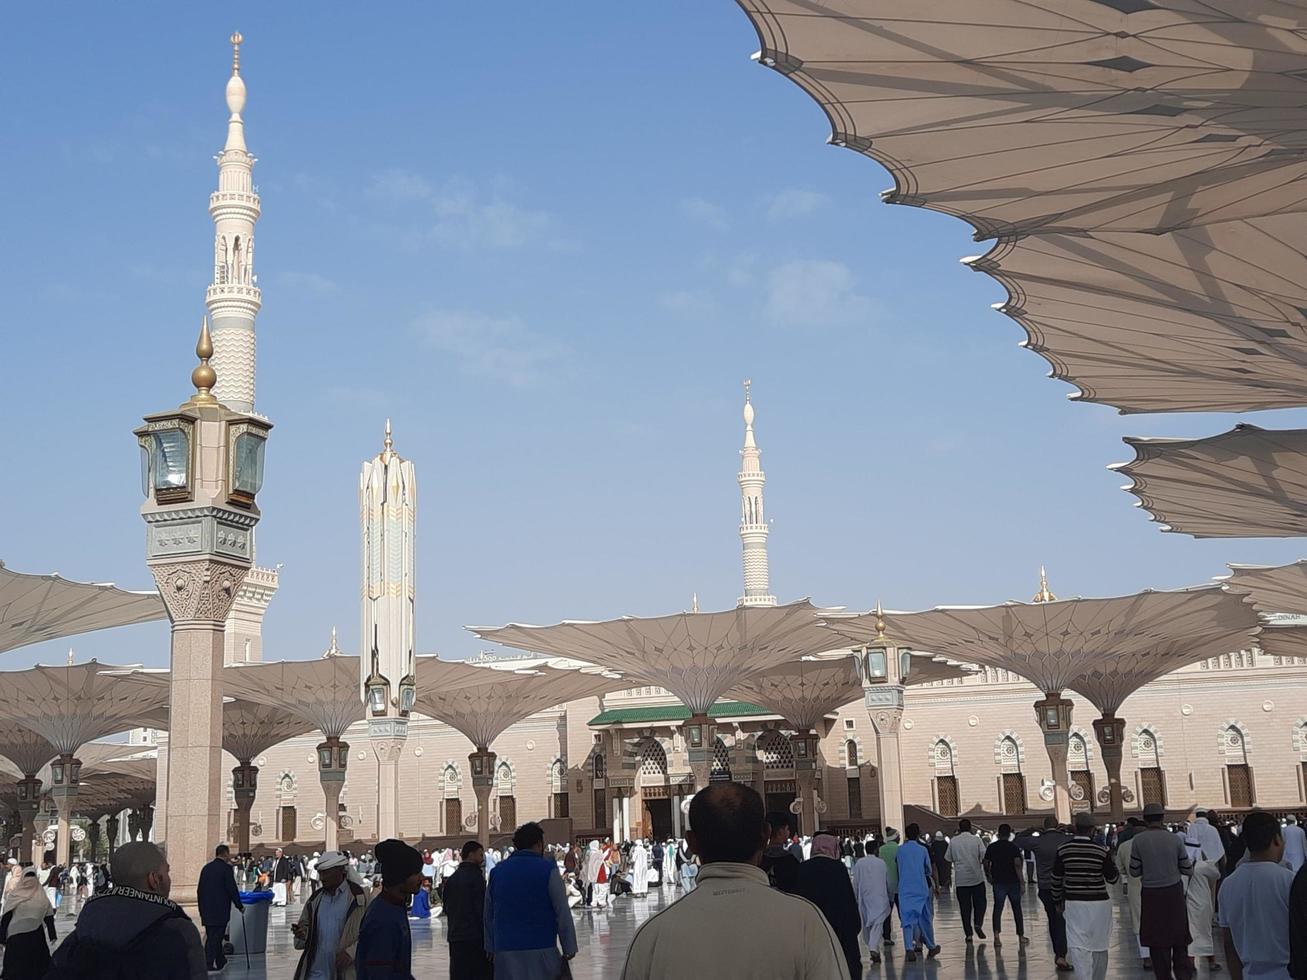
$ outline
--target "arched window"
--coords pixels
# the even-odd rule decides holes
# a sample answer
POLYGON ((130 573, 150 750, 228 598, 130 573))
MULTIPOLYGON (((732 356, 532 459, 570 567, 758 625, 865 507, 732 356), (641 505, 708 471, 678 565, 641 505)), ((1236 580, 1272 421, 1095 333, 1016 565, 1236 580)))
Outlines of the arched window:
POLYGON ((729 781, 732 777, 730 763, 730 751, 720 736, 714 738, 710 779, 729 781))
POLYGON ((567 786, 566 765, 562 759, 558 758, 551 764, 550 778, 553 803, 553 817, 562 818, 570 816, 570 799, 567 786))
POLYGON ((1003 809, 1006 814, 1020 815, 1026 813, 1027 806, 1024 779, 1021 769, 1021 755, 1020 746, 1013 736, 1003 736, 999 743, 998 750, 1001 775, 1003 809))
POLYGON ((783 734, 773 729, 762 732, 758 737, 756 745, 756 752, 758 757, 763 763, 764 769, 794 769, 793 751, 789 741, 783 734))
POLYGON ((643 782, 648 777, 653 777, 649 781, 663 781, 667 775, 667 761, 665 751, 660 743, 652 737, 646 737, 640 743, 638 748, 639 770, 643 782))
POLYGON ((932 749, 932 759, 935 769, 935 786, 936 808, 941 815, 948 817, 956 817, 960 809, 958 782, 954 770, 954 759, 952 746, 947 739, 942 738, 937 740, 932 749))
POLYGON ((1160 746, 1155 732, 1148 728, 1142 728, 1138 733, 1136 740, 1139 771, 1141 801, 1143 805, 1154 804, 1166 805, 1166 785, 1165 774, 1160 763, 1160 746))
POLYGON ((1093 776, 1089 766, 1089 754, 1087 742, 1081 733, 1073 731, 1068 740, 1068 770, 1071 784, 1070 789, 1073 804, 1081 808, 1086 808, 1093 812, 1095 804, 1093 776))
POLYGON ((1235 724, 1231 724, 1226 727, 1222 737, 1229 802, 1232 807, 1249 808, 1255 804, 1255 798, 1251 768, 1248 761, 1247 738, 1241 727, 1235 724))
POLYGON ((604 755, 596 750, 592 757, 592 777, 597 780, 604 779, 606 775, 606 760, 604 755))
POLYGON ((856 769, 859 765, 858 749, 856 741, 849 739, 845 744, 846 767, 856 769))

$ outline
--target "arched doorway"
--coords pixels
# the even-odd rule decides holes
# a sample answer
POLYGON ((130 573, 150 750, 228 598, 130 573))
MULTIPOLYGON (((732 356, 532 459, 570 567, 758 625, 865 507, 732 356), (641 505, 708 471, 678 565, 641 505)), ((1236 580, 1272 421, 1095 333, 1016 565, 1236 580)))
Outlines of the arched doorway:
POLYGON ((639 761, 638 776, 641 801, 640 823, 635 830, 635 835, 652 839, 667 839, 673 835, 672 804, 666 754, 664 748, 657 739, 646 735, 637 746, 637 756, 639 761))
POLYGON ((1026 790, 1021 765, 1022 761, 1020 747, 1015 738, 1009 735, 1001 738, 998 745, 1003 813, 1013 815, 1021 815, 1027 813, 1026 790))

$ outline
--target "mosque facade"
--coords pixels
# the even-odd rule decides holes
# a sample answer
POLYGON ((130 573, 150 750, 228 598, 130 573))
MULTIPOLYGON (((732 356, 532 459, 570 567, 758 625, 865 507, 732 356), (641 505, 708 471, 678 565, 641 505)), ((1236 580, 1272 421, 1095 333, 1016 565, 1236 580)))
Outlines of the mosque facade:
MULTIPOLYGON (((1307 657, 1276 657, 1247 648, 1187 666, 1145 686, 1124 704, 1127 743, 1122 774, 1127 813, 1157 801, 1176 813, 1197 805, 1229 811, 1258 807, 1282 811, 1307 808, 1307 657)), ((554 836, 668 837, 678 835, 693 782, 683 725, 690 712, 662 688, 638 686, 609 695, 572 701, 531 716, 496 738, 490 825, 497 839, 525 820, 545 820, 554 836)), ((984 669, 970 676, 909 687, 901 733, 903 794, 908 818, 949 820, 963 814, 1024 826, 1053 811, 1053 777, 1032 703, 1041 694, 1035 686, 1004 670, 984 669)), ((477 813, 467 738, 445 724, 413 714, 400 755, 398 802, 383 806, 383 760, 369 749, 369 722, 359 722, 342 738, 350 747, 348 774, 340 799, 341 847, 361 847, 392 826, 407 840, 452 843, 476 835, 477 813)), ((215 222, 214 279, 205 296, 213 331, 219 397, 241 411, 254 411, 255 319, 262 302, 254 269, 254 229, 261 210, 241 115, 247 100, 237 52, 227 89, 228 139, 218 159, 219 183, 209 205, 215 222)), ((319 733, 284 741, 253 760, 261 772, 250 821, 253 847, 321 848, 327 814, 317 768, 319 733)), ((818 824, 851 833, 880 827, 877 740, 861 699, 826 716, 819 732, 818 824)), ((790 811, 797 792, 792 730, 781 716, 743 702, 719 702, 711 713, 716 725, 711 777, 750 783, 764 796, 769 809, 790 811)), ((739 478, 744 589, 739 605, 771 605, 763 490, 765 481, 754 431, 754 407, 746 385, 745 437, 739 478)), ((1074 705, 1068 755, 1074 809, 1108 813, 1107 778, 1090 722, 1098 713, 1087 701, 1069 693, 1074 705)), ((261 622, 278 586, 276 570, 254 570, 228 622, 227 663, 261 659, 261 622)), ((167 737, 160 732, 156 828, 167 826, 167 737)), ((227 788, 228 828, 235 825, 235 798, 227 788)))

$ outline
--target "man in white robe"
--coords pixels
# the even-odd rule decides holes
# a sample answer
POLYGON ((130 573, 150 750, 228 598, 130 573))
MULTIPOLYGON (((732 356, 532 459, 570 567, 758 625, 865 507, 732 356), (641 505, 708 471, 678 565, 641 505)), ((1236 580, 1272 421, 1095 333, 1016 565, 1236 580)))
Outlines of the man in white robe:
POLYGON ((630 852, 632 894, 638 897, 647 895, 648 889, 649 865, 649 853, 643 841, 636 841, 633 845, 630 852))
POLYGON ((1192 836, 1187 836, 1185 843, 1194 869, 1186 884, 1186 903, 1188 923, 1191 939, 1188 950, 1191 963, 1198 957, 1206 958, 1210 972, 1216 970, 1215 951, 1212 925, 1214 917, 1214 899, 1216 888, 1220 881, 1220 871, 1215 861, 1210 860, 1201 844, 1192 836))
POLYGON ((853 884, 858 904, 862 928, 862 938, 869 951, 871 961, 874 965, 882 961, 878 947, 882 939, 884 925, 891 912, 893 897, 888 884, 888 869, 886 863, 878 856, 870 852, 855 862, 853 869, 853 884))

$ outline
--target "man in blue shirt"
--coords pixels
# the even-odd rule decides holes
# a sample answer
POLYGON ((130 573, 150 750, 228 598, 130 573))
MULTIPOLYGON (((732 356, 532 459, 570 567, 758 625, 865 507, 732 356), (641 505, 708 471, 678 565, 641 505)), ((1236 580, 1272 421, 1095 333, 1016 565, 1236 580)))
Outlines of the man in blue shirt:
POLYGON ((411 938, 407 913, 408 899, 422 887, 422 858, 419 852, 402 841, 390 839, 378 844, 376 850, 383 886, 380 895, 370 903, 362 921, 357 946, 357 980, 412 980, 411 965, 411 938))
POLYGON ((907 948, 905 958, 909 962, 917 960, 917 951, 923 942, 929 959, 935 958, 941 952, 933 934, 933 901, 938 892, 929 850, 919 842, 919 826, 911 823, 905 830, 907 841, 898 847, 895 855, 898 871, 898 900, 900 920, 907 948))
POLYGON ((495 976, 508 978, 557 978, 562 972, 563 960, 571 960, 578 951, 575 927, 556 861, 544 856, 544 831, 538 823, 531 822, 518 827, 513 836, 514 852, 491 871, 486 894, 485 917, 485 949, 493 956, 495 976))

